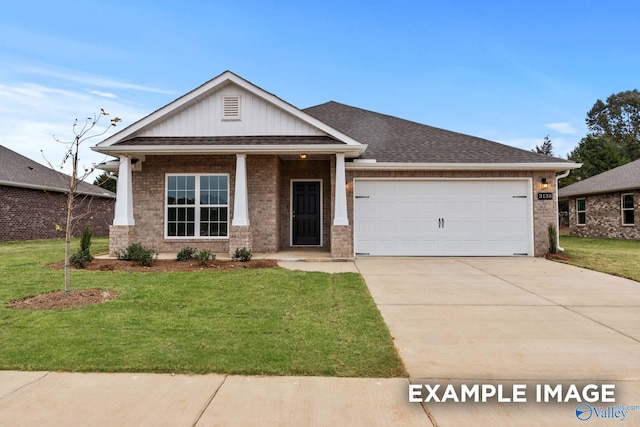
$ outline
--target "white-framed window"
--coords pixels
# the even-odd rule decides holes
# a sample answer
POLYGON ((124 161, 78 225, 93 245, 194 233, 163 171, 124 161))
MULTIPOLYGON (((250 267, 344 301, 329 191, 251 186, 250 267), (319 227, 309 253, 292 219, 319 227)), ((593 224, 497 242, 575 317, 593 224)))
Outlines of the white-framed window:
POLYGON ((167 174, 165 189, 165 237, 169 239, 200 238, 206 239, 219 238, 228 238, 229 218, 229 174, 167 174))
POLYGON ((621 203, 622 221, 622 225, 634 225, 634 193, 621 194, 621 203))
POLYGON ((576 224, 579 225, 585 225, 586 223, 586 198, 576 199, 576 224))

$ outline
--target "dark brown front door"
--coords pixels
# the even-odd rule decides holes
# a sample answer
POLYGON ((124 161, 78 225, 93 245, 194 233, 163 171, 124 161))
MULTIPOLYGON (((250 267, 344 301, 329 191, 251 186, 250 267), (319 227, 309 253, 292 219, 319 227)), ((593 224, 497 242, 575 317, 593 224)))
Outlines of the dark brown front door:
POLYGON ((292 189, 292 246, 300 245, 317 246, 321 244, 321 225, 320 182, 316 181, 310 182, 293 182, 292 189))

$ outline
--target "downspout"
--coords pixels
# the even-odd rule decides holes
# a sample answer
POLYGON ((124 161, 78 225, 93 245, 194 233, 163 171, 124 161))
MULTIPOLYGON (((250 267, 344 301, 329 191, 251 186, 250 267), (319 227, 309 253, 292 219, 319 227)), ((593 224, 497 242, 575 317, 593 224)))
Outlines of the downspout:
POLYGON ((559 187, 558 183, 560 179, 565 178, 570 174, 571 170, 566 170, 565 172, 559 175, 556 175, 556 184, 555 188, 556 192, 555 196, 556 204, 556 221, 557 243, 557 247, 559 251, 564 252, 564 248, 560 247, 560 237, 559 233, 560 229, 559 224, 559 187))

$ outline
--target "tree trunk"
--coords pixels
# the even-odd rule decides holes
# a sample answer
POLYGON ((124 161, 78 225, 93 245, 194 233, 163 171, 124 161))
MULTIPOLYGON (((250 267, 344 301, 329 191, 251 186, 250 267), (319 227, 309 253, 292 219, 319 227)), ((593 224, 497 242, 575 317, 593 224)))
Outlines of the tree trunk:
POLYGON ((71 192, 68 194, 67 207, 67 218, 66 222, 65 245, 65 260, 64 264, 65 278, 65 286, 64 293, 68 294, 70 290, 70 254, 71 232, 72 231, 71 224, 72 215, 73 199, 73 195, 71 192))

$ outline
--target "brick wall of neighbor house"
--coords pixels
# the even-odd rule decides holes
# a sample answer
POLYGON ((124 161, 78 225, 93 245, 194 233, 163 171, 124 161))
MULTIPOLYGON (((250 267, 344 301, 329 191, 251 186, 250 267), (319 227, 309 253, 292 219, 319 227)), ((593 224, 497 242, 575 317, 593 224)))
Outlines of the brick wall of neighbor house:
POLYGON ((192 156, 147 156, 141 167, 141 171, 132 171, 133 201, 136 240, 146 246, 153 248, 161 252, 177 252, 186 245, 200 249, 208 249, 218 253, 229 253, 229 239, 164 239, 165 197, 165 173, 224 173, 229 174, 229 222, 233 217, 233 201, 235 178, 235 168, 236 156, 214 156, 194 155, 192 156))
POLYGON ((569 210, 570 234, 574 236, 589 237, 627 239, 640 239, 640 189, 627 191, 607 193, 584 196, 586 200, 586 223, 584 226, 576 224, 576 199, 581 197, 572 197, 569 201, 569 210), (635 224, 632 226, 622 226, 621 199, 621 194, 627 194, 634 193, 634 206, 635 204, 634 216, 635 224))
MULTIPOLYGON (((67 197, 62 193, 8 186, 0 186, 0 241, 46 239, 64 237, 64 232, 56 231, 56 223, 64 229, 66 222, 66 209, 67 197)), ((108 228, 113 219, 115 200, 107 198, 78 196, 74 216, 83 215, 77 222, 72 234, 78 237, 87 223, 90 227, 94 236, 108 236, 108 228)))
POLYGON ((282 248, 291 248, 291 230, 290 226, 291 204, 291 179, 303 180, 305 179, 314 180, 322 179, 322 248, 330 248, 331 219, 331 207, 330 162, 327 160, 308 160, 281 160, 280 165, 280 246, 282 248))
POLYGON ((353 220, 353 179, 366 177, 375 178, 470 178, 532 178, 532 184, 534 223, 534 256, 542 256, 548 252, 548 223, 555 224, 557 213, 555 201, 551 200, 537 200, 537 193, 542 192, 555 193, 555 172, 551 171, 546 172, 518 171, 347 171, 347 198, 349 219, 353 220), (541 177, 546 177, 549 185, 547 189, 540 189, 541 177))

